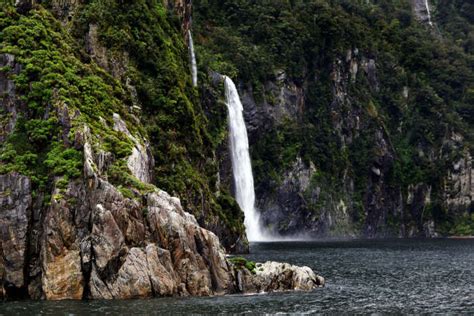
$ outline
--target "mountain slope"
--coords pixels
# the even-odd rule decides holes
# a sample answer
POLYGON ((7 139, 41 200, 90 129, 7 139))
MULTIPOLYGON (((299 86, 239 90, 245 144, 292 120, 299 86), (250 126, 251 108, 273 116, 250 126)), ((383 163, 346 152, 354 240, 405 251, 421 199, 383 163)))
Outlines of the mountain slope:
POLYGON ((472 90, 474 86, 473 59, 466 36, 472 26, 467 4, 438 1, 429 3, 429 11, 423 1, 195 1, 195 24, 201 67, 230 74, 239 81, 251 137, 251 145, 259 207, 269 230, 282 235, 383 237, 388 236, 434 236, 473 233, 472 202, 474 194, 472 179, 472 90), (459 21, 469 21, 462 30, 459 21), (429 12, 433 22, 431 26, 426 16, 429 12))
MULTIPOLYGON (((126 5, 113 1, 35 3, 31 1, 22 1, 2 6, 0 13, 0 80, 1 102, 0 197, 0 295, 9 298, 79 299, 86 298, 100 299, 180 295, 208 295, 235 292, 239 286, 234 279, 234 268, 225 258, 225 252, 215 234, 200 227, 196 219, 221 234, 223 243, 231 250, 246 250, 241 213, 233 199, 215 185, 216 163, 213 157, 214 144, 196 92, 191 87, 187 64, 187 51, 181 31, 186 17, 177 18, 173 11, 157 1, 138 1, 126 5), (184 211, 179 200, 158 189, 156 184, 182 196, 185 210, 195 211, 196 217, 184 211)), ((247 276, 249 283, 257 279, 247 276)))

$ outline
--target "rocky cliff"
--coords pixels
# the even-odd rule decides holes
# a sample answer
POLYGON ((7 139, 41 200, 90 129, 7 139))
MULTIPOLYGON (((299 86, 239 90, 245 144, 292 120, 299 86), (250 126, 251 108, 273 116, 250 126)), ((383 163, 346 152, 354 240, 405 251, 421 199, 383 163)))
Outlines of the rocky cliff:
POLYGON ((207 149, 212 136, 199 137, 206 123, 198 114, 200 101, 190 86, 190 76, 182 70, 187 69, 183 28, 189 27, 190 3, 167 3, 165 7, 159 2, 130 4, 129 11, 123 11, 119 2, 98 2, 67 1, 63 2, 17 1, 15 5, 3 6, 0 15, 1 43, 0 60, 1 132, 0 191, 0 296, 10 299, 125 299, 164 296, 211 295, 286 290, 308 290, 324 285, 324 280, 308 268, 274 263, 259 264, 257 270, 251 271, 229 261, 217 235, 201 226, 197 219, 220 234, 230 250, 246 250, 240 211, 231 197, 213 187, 200 171, 213 165, 212 147, 207 149), (145 14, 141 18, 156 21, 158 29, 141 31, 140 35, 150 35, 167 47, 147 49, 141 42, 123 38, 111 45, 109 36, 134 36, 125 29, 103 29, 114 13, 145 14), (187 181, 184 187, 174 186, 184 199, 199 197, 186 204, 197 216, 185 211, 181 201, 157 187, 158 179, 169 185, 169 181, 187 181), (182 71, 182 81, 169 83, 177 77, 164 78, 141 72, 156 67, 157 60, 166 62, 163 69, 174 75, 182 71), (174 129, 180 118, 192 127, 185 143, 174 129), (143 92, 152 86, 175 91, 167 95, 161 90, 143 92), (150 56, 147 61, 132 53, 134 48, 150 56), (160 95, 156 104, 145 97, 160 95), (183 159, 194 161, 183 167, 183 159), (198 188, 192 180, 200 180, 198 188))
MULTIPOLYGON (((195 5, 195 24, 199 29, 198 43, 205 54, 219 56, 200 65, 224 72, 235 73, 245 110, 245 115, 249 130, 258 202, 265 226, 276 235, 310 238, 353 237, 432 237, 473 233, 471 173, 472 137, 471 122, 472 56, 468 50, 469 26, 454 36, 456 21, 465 18, 469 5, 439 1, 374 2, 326 1, 274 1, 272 8, 245 1, 238 4, 197 1, 195 5), (445 17, 449 11, 451 21, 445 17)), ((227 175, 221 172, 221 179, 225 184, 227 175)))

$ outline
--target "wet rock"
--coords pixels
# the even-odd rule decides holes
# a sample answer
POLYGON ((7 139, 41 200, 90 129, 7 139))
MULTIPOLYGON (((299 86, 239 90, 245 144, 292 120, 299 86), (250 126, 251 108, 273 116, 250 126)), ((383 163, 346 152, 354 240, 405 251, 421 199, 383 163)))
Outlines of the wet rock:
POLYGON ((159 296, 173 296, 177 293, 180 282, 173 268, 170 252, 167 250, 159 248, 154 244, 151 244, 146 247, 147 264, 151 282, 154 293, 159 296))
POLYGON ((127 161, 127 165, 130 170, 135 177, 141 181, 145 183, 150 183, 153 175, 151 175, 154 164, 153 156, 151 152, 147 143, 144 144, 138 139, 130 133, 124 121, 120 117, 117 113, 113 113, 114 125, 114 129, 123 133, 135 144, 134 149, 133 147, 132 152, 127 161))
POLYGON ((285 263, 274 262, 256 263, 255 275, 246 270, 241 270, 240 275, 240 288, 247 292, 272 292, 293 290, 298 291, 309 291, 319 287, 322 287, 326 284, 324 278, 315 274, 310 267, 300 267, 285 263))
POLYGON ((43 237, 41 243, 42 290, 46 299, 52 300, 65 299, 82 299, 84 288, 84 281, 81 264, 80 243, 77 234, 75 219, 75 215, 76 207, 66 199, 61 198, 59 190, 55 190, 51 201, 51 205, 47 211, 43 225, 43 237))
POLYGON ((65 250, 58 256, 53 257, 47 261, 44 267, 44 272, 42 282, 43 291, 46 299, 51 300, 73 299, 78 300, 83 298, 84 282, 83 275, 81 269, 81 259, 79 250, 73 250, 67 251, 65 250))
POLYGON ((98 204, 95 211, 92 230, 92 249, 95 256, 95 265, 99 271, 104 271, 112 261, 118 257, 124 245, 124 238, 110 211, 104 209, 102 205, 98 204))
POLYGON ((192 295, 208 295, 212 294, 212 288, 211 275, 208 269, 209 266, 201 255, 198 247, 202 242, 200 231, 201 229, 192 215, 183 211, 178 199, 170 197, 167 193, 162 191, 148 195, 148 218, 152 233, 156 239, 161 241, 161 245, 165 248, 169 250, 172 258, 174 269, 180 279, 186 286, 187 291, 192 295))
POLYGON ((414 12, 415 16, 420 22, 425 23, 431 26, 433 25, 431 18, 431 8, 429 0, 411 0, 412 7, 414 12))
POLYGON ((8 291, 23 288, 26 284, 24 269, 26 262, 26 253, 28 229, 28 224, 31 213, 31 206, 32 202, 31 191, 31 183, 29 178, 15 173, 11 173, 4 175, 0 175, 0 248, 1 252, 0 265, 1 272, 0 280, 8 296, 8 291))
POLYGON ((153 292, 148 270, 147 257, 143 249, 137 248, 132 248, 128 253, 123 264, 112 281, 108 283, 108 287, 113 298, 120 299, 147 298, 152 296, 153 292))
POLYGON ((470 208, 471 204, 474 200, 474 177, 473 160, 469 150, 470 149, 464 148, 464 138, 460 135, 455 133, 451 133, 444 143, 445 151, 445 158, 449 160, 449 152, 456 151, 460 153, 458 160, 453 161, 451 166, 448 170, 444 190, 444 198, 448 207, 455 212, 460 213, 464 212, 470 208))
POLYGON ((273 232, 277 234, 296 234, 308 228, 309 223, 305 218, 304 214, 309 203, 316 203, 319 198, 319 188, 310 188, 310 180, 317 171, 313 163, 306 165, 299 156, 296 160, 293 164, 292 168, 285 173, 282 178, 282 182, 276 191, 263 192, 259 200, 258 208, 262 210, 262 222, 268 227, 272 227, 271 223, 287 223, 273 226, 273 232))

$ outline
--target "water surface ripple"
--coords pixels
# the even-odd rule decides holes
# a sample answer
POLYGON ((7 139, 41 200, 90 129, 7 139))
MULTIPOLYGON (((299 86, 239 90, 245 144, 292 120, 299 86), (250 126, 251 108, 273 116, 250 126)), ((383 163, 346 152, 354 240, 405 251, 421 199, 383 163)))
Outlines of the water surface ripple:
POLYGON ((467 314, 474 315, 474 240, 386 240, 380 241, 303 242, 263 243, 251 244, 252 253, 249 257, 256 261, 274 260, 309 266, 326 278, 327 286, 309 293, 281 293, 262 295, 239 295, 205 298, 168 298, 130 301, 46 302, 25 301, 0 303, 0 315, 12 314, 23 315, 79 315, 146 314, 157 315, 198 314, 372 314, 467 314))

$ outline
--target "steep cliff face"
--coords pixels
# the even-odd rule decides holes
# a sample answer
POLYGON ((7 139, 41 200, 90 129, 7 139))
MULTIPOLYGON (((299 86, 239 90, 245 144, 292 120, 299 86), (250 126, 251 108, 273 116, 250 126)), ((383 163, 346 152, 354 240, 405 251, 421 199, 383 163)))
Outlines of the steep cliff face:
MULTIPOLYGON (((133 159, 137 157, 136 149, 144 151, 153 156, 154 165, 149 167, 152 172, 149 181, 181 198, 182 202, 196 217, 201 225, 217 233, 227 249, 240 252, 248 251, 242 213, 226 188, 220 187, 215 178, 219 168, 216 152, 225 140, 221 135, 226 126, 225 119, 205 115, 200 95, 189 82, 187 49, 185 45, 192 20, 192 1, 161 1, 125 3, 118 1, 98 1, 88 2, 72 0, 43 2, 33 1, 20 1, 17 5, 18 12, 27 12, 32 8, 42 6, 49 10, 61 24, 63 29, 73 35, 72 44, 85 63, 93 62, 118 80, 126 95, 126 104, 132 115, 149 123, 143 124, 144 144, 148 148, 135 147, 133 159), (217 121, 215 133, 210 133, 209 120, 217 121), (178 127, 187 126, 188 130, 178 127)), ((221 112, 225 112, 225 104, 219 104, 221 112)))
MULTIPOLYGON (((275 1, 272 7, 260 6, 248 0, 237 4, 197 1, 195 5, 195 25, 198 29, 202 54, 217 56, 201 65, 223 73, 233 74, 238 80, 250 136, 258 203, 266 228, 278 235, 305 237, 431 237, 453 234, 472 234, 471 183, 471 117, 472 57, 464 48, 454 43, 452 32, 456 14, 465 17, 464 5, 441 2, 413 1, 401 3, 386 1, 355 3, 348 1, 325 2, 311 1, 275 1), (439 30, 435 20, 442 17, 442 12, 451 12, 453 21, 444 20, 439 30)), ((224 183, 227 174, 221 173, 221 178, 224 183)))
MULTIPOLYGON (((187 69, 186 54, 180 27, 186 28, 187 21, 174 27, 166 19, 175 15, 166 11, 161 2, 129 4, 128 11, 115 1, 85 3, 80 1, 50 2, 18 1, 15 6, 7 4, 0 13, 1 47, 0 56, 1 138, 0 167, 0 296, 10 299, 26 298, 56 300, 61 299, 125 299, 161 296, 212 295, 232 293, 284 290, 308 290, 324 285, 324 280, 309 269, 274 263, 262 265, 255 273, 229 262, 217 235, 201 226, 199 221, 222 235, 225 246, 234 251, 247 251, 243 232, 242 215, 234 200, 209 179, 206 172, 216 175, 218 168, 212 154, 218 144, 207 144, 213 140, 206 130, 207 125, 195 91, 190 88, 190 76, 182 70, 187 69), (124 35, 127 29, 103 29, 110 18, 118 18, 120 11, 125 21, 117 19, 120 28, 141 13, 145 24, 153 19, 159 29, 141 31, 166 46, 150 50, 131 38, 133 32, 124 35), (185 211, 180 200, 157 188, 159 182, 179 192, 194 215, 185 211), (189 124, 190 129, 177 133, 178 123, 189 124), (152 74, 159 61, 164 73, 152 74), (109 39, 121 39, 112 45, 109 39), (160 97, 154 104, 153 96, 160 97)), ((189 3, 181 10, 182 2, 175 2, 183 21, 189 20, 189 3)))

